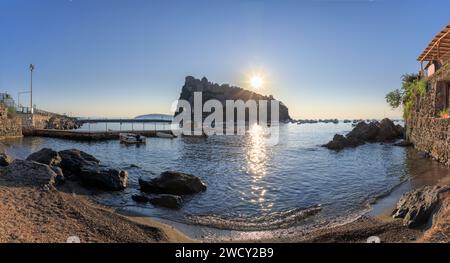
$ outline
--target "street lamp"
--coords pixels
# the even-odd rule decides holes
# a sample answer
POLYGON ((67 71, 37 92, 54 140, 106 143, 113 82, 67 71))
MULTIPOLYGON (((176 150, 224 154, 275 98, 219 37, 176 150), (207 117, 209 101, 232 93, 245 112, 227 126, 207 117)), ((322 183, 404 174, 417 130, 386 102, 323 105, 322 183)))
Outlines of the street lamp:
POLYGON ((32 115, 34 111, 33 108, 33 101, 32 97, 33 98, 32 94, 33 78, 33 72, 35 68, 36 67, 32 64, 29 65, 30 73, 30 112, 32 115))

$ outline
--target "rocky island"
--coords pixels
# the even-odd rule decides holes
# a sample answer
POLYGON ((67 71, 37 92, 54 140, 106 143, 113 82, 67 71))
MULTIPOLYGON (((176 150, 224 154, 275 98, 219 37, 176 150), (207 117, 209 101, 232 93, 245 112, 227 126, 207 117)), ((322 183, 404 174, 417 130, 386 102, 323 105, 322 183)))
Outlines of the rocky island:
MULTIPOLYGON (((179 99, 188 101, 192 107, 194 103, 194 92, 201 92, 203 102, 210 100, 218 100, 225 106, 227 100, 231 100, 235 101, 240 100, 246 102, 249 100, 253 100, 257 101, 264 100, 268 101, 268 110, 267 117, 269 121, 271 115, 270 108, 270 101, 275 100, 273 96, 266 96, 238 87, 231 86, 228 84, 220 84, 210 82, 205 76, 201 79, 197 79, 191 76, 186 76, 184 85, 183 85, 179 99)), ((289 114, 289 111, 286 105, 280 102, 279 111, 279 122, 289 122, 292 120, 289 114)), ((223 111, 225 120, 225 115, 226 111, 224 107, 223 111)))

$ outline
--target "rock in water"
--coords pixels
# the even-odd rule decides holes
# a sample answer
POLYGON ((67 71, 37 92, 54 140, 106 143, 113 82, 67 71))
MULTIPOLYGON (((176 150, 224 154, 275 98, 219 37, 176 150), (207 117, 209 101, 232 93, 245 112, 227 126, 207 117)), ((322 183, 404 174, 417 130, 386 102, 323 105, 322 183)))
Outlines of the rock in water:
POLYGON ((130 197, 136 202, 139 203, 147 203, 149 202, 149 198, 144 195, 135 194, 130 197))
POLYGON ((4 177, 10 177, 13 182, 18 184, 22 186, 32 186, 47 187, 51 187, 55 186, 57 174, 50 168, 50 166, 32 161, 16 159, 7 167, 4 173, 4 177))
POLYGON ((347 134, 346 137, 364 141, 375 141, 376 138, 379 132, 379 128, 377 124, 377 123, 372 122, 368 124, 364 122, 359 122, 352 131, 347 134))
POLYGON ((5 167, 9 165, 12 161, 12 160, 6 153, 2 152, 1 154, 0 152, 0 167, 5 167))
POLYGON ((104 167, 97 164, 91 165, 85 165, 80 168, 80 172, 77 177, 80 181, 86 185, 94 186, 100 188, 108 190, 117 191, 125 189, 127 186, 128 174, 126 171, 120 170, 113 168, 104 167))
POLYGON ((436 209, 439 203, 439 194, 445 192, 450 191, 450 187, 434 186, 426 186, 404 194, 401 198, 397 204, 396 208, 393 212, 393 218, 402 218, 405 226, 411 227, 416 227, 425 224, 430 218, 433 213, 436 209))
POLYGON ((61 158, 57 152, 49 148, 44 148, 40 150, 29 155, 26 160, 33 161, 44 164, 52 166, 59 166, 61 161, 61 158))
POLYGON ((353 138, 348 138, 342 135, 336 134, 335 136, 334 134, 333 140, 322 146, 330 149, 339 151, 347 147, 355 147, 365 143, 363 141, 353 138))
POLYGON ((345 136, 337 134, 334 136, 333 140, 321 146, 331 149, 336 150, 341 150, 348 147, 355 147, 363 144, 366 142, 391 142, 397 139, 403 138, 404 130, 400 125, 395 125, 390 119, 385 118, 381 122, 373 121, 368 124, 364 121, 360 122, 345 136))
POLYGON ((177 195, 166 194, 162 194, 155 197, 149 199, 149 202, 152 204, 156 206, 160 206, 173 209, 178 209, 181 207, 182 203, 182 199, 181 197, 177 195))
POLYGON ((64 150, 59 152, 59 154, 61 158, 61 167, 65 173, 77 174, 81 171, 81 167, 86 166, 96 165, 100 163, 98 159, 91 155, 77 149, 67 149, 69 150, 64 150))
POLYGON ((143 192, 147 192, 159 194, 169 194, 180 195, 193 194, 201 192, 206 190, 207 186, 202 182, 200 178, 192 175, 183 173, 170 171, 163 172, 158 178, 147 180, 142 179, 144 178, 139 178, 139 182, 140 188, 143 192))

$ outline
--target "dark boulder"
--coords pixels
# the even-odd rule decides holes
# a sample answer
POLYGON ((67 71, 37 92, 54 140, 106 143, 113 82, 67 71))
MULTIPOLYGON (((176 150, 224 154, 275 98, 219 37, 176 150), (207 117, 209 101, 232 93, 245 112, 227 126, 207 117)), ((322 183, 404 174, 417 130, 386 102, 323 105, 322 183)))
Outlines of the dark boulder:
POLYGON ((149 202, 149 198, 148 197, 144 195, 135 194, 130 197, 136 202, 139 203, 147 203, 149 202))
POLYGON ((154 205, 173 209, 179 209, 182 205, 182 199, 181 197, 177 195, 167 194, 162 194, 156 196, 149 199, 149 202, 154 205))
POLYGON ((108 190, 116 191, 125 189, 127 186, 128 174, 126 171, 113 168, 106 167, 96 164, 90 165, 85 165, 80 168, 80 171, 77 177, 83 184, 100 188, 108 190))
POLYGON ((71 174, 75 173, 76 174, 80 172, 82 167, 85 166, 90 166, 99 164, 100 162, 98 159, 91 155, 77 149, 67 149, 69 150, 64 150, 59 152, 59 156, 61 157, 61 161, 60 165, 64 172, 65 173, 71 173, 71 174))
POLYGON ((5 167, 9 165, 12 161, 12 158, 11 160, 10 156, 3 152, 1 152, 0 155, 0 167, 5 167))
POLYGON ((393 212, 393 218, 402 218, 404 225, 412 228, 415 227, 420 226, 428 222, 428 221, 437 208, 440 202, 439 195, 444 192, 450 192, 450 187, 434 186, 426 186, 404 194, 401 198, 397 204, 396 208, 393 212))
POLYGON ((147 180, 139 178, 140 189, 144 192, 154 193, 159 194, 169 194, 180 195, 193 194, 205 191, 208 187, 198 177, 188 174, 177 172, 167 171, 162 173, 158 178, 147 180))
POLYGON ((56 179, 57 175, 50 167, 50 166, 32 161, 16 159, 5 169, 3 176, 10 177, 12 182, 19 185, 24 186, 52 187, 56 185, 56 179))
POLYGON ((58 152, 53 150, 49 148, 44 148, 40 150, 29 155, 26 160, 33 161, 44 164, 52 166, 59 166, 61 161, 61 157, 59 156, 58 152))

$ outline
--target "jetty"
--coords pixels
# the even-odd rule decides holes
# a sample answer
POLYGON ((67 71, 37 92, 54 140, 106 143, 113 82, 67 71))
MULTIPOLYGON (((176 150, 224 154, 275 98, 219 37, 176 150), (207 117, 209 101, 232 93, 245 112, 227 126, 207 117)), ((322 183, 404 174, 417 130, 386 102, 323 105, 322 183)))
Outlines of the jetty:
POLYGON ((156 132, 162 132, 170 134, 173 134, 170 129, 152 130, 143 130, 139 131, 135 130, 109 131, 85 131, 69 130, 47 129, 34 129, 30 135, 35 136, 48 137, 64 139, 77 140, 88 141, 111 140, 119 140, 119 133, 132 133, 141 135, 147 137, 157 137, 156 132))
POLYGON ((136 118, 132 119, 128 118, 102 118, 88 119, 84 119, 78 118, 77 121, 82 124, 87 123, 171 123, 173 119, 153 118, 145 118, 140 119, 136 118))

